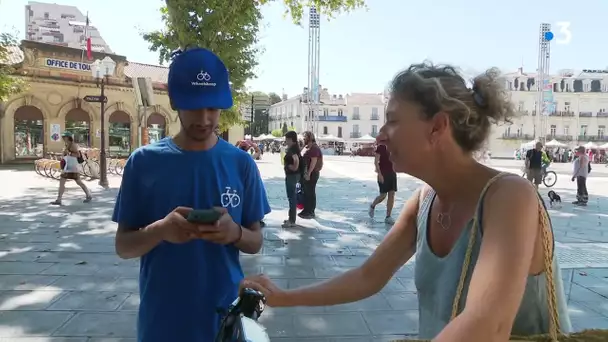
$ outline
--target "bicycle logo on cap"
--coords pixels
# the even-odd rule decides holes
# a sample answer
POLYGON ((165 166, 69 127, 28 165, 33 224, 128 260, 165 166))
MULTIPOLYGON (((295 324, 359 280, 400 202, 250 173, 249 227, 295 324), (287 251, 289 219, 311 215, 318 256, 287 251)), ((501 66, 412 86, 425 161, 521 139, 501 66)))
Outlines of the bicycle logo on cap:
POLYGON ((238 195, 236 190, 232 190, 231 187, 225 187, 225 192, 221 194, 221 203, 222 207, 226 208, 230 207, 231 208, 235 208, 239 206, 241 200, 239 195, 238 195))
POLYGON ((211 78, 210 74, 201 70, 197 75, 197 80, 202 81, 210 81, 211 79, 211 78))

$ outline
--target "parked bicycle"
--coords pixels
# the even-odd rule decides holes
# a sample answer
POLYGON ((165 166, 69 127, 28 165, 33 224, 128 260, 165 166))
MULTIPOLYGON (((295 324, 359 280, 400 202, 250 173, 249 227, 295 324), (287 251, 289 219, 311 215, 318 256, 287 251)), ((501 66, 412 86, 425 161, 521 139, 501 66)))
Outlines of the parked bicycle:
MULTIPOLYGON (((552 187, 556 184, 557 180, 557 176, 556 172, 552 171, 549 171, 545 168, 543 168, 542 175, 542 183, 548 188, 552 187)), ((522 177, 526 178, 526 173, 527 171, 525 167, 524 168, 523 166, 522 171, 523 172, 522 177)))
POLYGON ((215 339, 215 342, 271 342, 265 328, 258 323, 257 320, 263 311, 265 306, 265 298, 261 292, 246 287, 241 293, 237 299, 231 304, 226 315, 222 320, 219 332, 215 339))

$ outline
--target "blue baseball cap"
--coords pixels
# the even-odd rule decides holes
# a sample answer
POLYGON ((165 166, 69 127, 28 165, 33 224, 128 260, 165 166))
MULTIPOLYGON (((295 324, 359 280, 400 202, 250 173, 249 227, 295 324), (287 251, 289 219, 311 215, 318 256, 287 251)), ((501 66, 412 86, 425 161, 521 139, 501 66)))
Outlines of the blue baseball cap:
POLYGON ((206 108, 225 109, 230 109, 233 105, 233 100, 229 82, 228 72, 224 64, 219 57, 209 50, 201 48, 193 48, 185 51, 175 56, 169 68, 168 81, 168 92, 173 108, 177 110, 194 110, 206 108))

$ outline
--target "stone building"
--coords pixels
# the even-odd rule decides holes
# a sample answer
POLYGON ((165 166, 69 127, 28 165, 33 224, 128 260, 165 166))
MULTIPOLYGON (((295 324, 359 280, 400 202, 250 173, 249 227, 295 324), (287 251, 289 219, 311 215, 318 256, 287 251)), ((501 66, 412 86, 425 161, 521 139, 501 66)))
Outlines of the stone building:
MULTIPOLYGON (((72 132, 76 141, 82 146, 101 148, 101 107, 99 103, 90 103, 83 100, 86 95, 101 95, 96 79, 91 76, 91 61, 81 62, 81 49, 72 48, 24 40, 20 48, 15 48, 8 62, 17 66, 17 73, 28 85, 27 90, 10 98, 0 105, 0 163, 24 161, 39 158, 50 152, 60 152, 64 146, 59 135, 66 130, 72 132)), ((138 146, 179 132, 180 124, 176 112, 171 109, 166 89, 168 69, 164 67, 128 62, 125 56, 93 52, 93 60, 100 60, 108 56, 116 63, 115 71, 105 87, 105 94, 108 100, 105 106, 104 115, 106 127, 106 144, 110 156, 126 156, 138 146), (150 78, 154 97, 151 106, 138 105, 136 83, 138 78, 150 78)), ((243 128, 238 126, 223 134, 224 139, 234 142, 243 137, 243 128)))
POLYGON ((289 98, 285 98, 281 101, 270 106, 268 130, 282 129, 283 125, 293 127, 299 132, 307 129, 308 118, 314 118, 313 130, 321 136, 330 135, 348 140, 359 138, 365 135, 376 137, 385 120, 384 114, 386 102, 386 96, 381 93, 353 93, 344 95, 330 94, 327 88, 321 88, 320 95, 320 103, 316 117, 311 107, 302 99, 306 99, 307 88, 303 89, 303 94, 289 98))

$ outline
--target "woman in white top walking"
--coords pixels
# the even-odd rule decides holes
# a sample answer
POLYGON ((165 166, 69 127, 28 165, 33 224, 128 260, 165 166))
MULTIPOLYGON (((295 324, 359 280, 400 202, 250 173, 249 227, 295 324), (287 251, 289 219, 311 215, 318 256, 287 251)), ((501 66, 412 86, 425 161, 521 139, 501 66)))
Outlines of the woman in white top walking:
POLYGON ((50 204, 55 205, 62 205, 62 197, 65 191, 65 184, 68 179, 73 179, 82 189, 85 193, 85 198, 84 203, 89 203, 92 199, 91 193, 80 177, 79 163, 78 159, 80 155, 79 149, 77 144, 73 142, 73 137, 71 133, 66 132, 62 135, 65 145, 63 153, 62 168, 57 199, 50 204))

